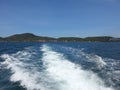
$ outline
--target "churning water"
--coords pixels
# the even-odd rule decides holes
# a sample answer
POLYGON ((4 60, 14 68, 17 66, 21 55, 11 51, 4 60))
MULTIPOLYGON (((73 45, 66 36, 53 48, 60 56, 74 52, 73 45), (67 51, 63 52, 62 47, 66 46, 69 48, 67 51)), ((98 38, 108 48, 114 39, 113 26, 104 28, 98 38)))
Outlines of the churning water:
POLYGON ((120 90, 120 57, 118 56, 120 53, 120 49, 119 47, 120 43, 0 43, 0 48, 1 53, 0 58, 0 90, 120 90), (111 47, 115 45, 117 47, 111 47), (118 51, 113 51, 116 50, 118 51), (117 53, 112 53, 115 52, 117 53))

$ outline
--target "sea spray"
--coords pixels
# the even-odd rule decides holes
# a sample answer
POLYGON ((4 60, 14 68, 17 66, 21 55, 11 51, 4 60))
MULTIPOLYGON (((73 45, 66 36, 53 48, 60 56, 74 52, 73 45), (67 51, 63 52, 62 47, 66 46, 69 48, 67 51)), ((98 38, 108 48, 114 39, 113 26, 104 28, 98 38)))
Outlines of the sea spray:
POLYGON ((91 71, 88 71, 82 70, 80 66, 73 63, 66 59, 63 54, 61 54, 52 50, 49 46, 45 45, 44 44, 42 48, 41 48, 43 52, 43 56, 42 60, 43 60, 45 67, 46 65, 46 70, 49 74, 52 77, 58 82, 59 82, 60 85, 59 90, 115 90, 111 88, 105 86, 103 81, 95 74, 91 71))
POLYGON ((51 49, 51 47, 47 45, 43 45, 40 49, 41 52, 42 50, 42 54, 41 58, 38 58, 34 60, 34 58, 36 55, 40 55, 40 53, 36 52, 31 52, 32 47, 27 50, 20 51, 14 54, 4 54, 0 57, 6 60, 0 64, 5 65, 6 65, 7 69, 10 69, 12 74, 10 78, 10 81, 15 82, 20 82, 20 85, 24 87, 28 90, 114 90, 113 88, 107 87, 105 85, 102 79, 97 76, 96 74, 91 71, 83 70, 81 66, 76 64, 72 62, 64 56, 64 54, 57 52, 51 49), (43 68, 43 70, 39 70, 38 68, 40 68, 39 62, 42 62, 43 68))

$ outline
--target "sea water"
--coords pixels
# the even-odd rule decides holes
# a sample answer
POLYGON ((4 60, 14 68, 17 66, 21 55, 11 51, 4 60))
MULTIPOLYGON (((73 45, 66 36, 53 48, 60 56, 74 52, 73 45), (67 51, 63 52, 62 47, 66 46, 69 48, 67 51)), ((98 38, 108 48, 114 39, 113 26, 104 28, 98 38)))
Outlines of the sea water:
POLYGON ((0 90, 120 90, 120 43, 118 42, 65 42, 43 43, 35 42, 0 42, 0 90))

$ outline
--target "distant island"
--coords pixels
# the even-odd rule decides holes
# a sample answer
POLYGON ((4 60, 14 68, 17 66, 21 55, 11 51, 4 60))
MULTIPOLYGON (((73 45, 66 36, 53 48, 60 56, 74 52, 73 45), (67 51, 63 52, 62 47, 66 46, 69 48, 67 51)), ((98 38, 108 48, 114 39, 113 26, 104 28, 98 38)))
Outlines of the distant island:
POLYGON ((78 37, 64 37, 56 38, 50 37, 38 36, 31 33, 24 33, 22 34, 16 34, 8 37, 2 38, 4 37, 0 37, 0 42, 86 42, 84 41, 89 42, 120 42, 120 38, 116 38, 109 36, 105 36, 91 37, 82 38, 78 37))

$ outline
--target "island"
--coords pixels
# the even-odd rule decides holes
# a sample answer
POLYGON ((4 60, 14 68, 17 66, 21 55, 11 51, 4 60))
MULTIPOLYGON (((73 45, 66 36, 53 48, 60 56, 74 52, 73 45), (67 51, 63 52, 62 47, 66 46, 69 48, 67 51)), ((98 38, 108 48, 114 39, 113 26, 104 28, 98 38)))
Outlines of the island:
POLYGON ((0 37, 0 42, 120 42, 120 38, 117 38, 109 36, 104 36, 90 37, 83 38, 77 37, 62 37, 56 38, 44 36, 38 36, 31 33, 25 33, 21 34, 17 34, 6 37, 2 38, 4 37, 0 37))

